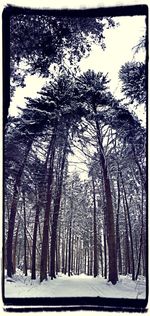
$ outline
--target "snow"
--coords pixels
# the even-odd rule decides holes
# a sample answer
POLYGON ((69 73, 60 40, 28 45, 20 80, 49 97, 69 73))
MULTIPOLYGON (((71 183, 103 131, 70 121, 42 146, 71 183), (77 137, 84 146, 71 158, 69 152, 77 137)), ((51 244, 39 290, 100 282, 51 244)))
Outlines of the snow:
POLYGON ((22 272, 18 270, 16 275, 14 275, 12 279, 5 277, 5 298, 15 298, 46 297, 94 297, 117 298, 140 299, 146 299, 146 283, 145 278, 141 276, 137 281, 132 281, 131 277, 130 275, 124 276, 120 276, 118 281, 116 285, 112 285, 112 283, 99 276, 95 278, 92 276, 88 276, 84 274, 79 275, 75 275, 68 277, 67 275, 59 274, 56 279, 51 280, 49 277, 47 281, 44 280, 41 284, 39 280, 39 276, 36 280, 31 280, 30 276, 25 277, 22 272))

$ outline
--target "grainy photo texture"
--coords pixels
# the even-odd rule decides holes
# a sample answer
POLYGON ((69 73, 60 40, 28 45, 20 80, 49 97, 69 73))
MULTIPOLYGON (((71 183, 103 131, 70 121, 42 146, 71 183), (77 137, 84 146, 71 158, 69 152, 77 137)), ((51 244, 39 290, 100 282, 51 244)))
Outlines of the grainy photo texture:
POLYGON ((37 10, 9 7, 3 11, 4 119, 4 180, 3 289, 4 303, 8 306, 45 306, 45 308, 70 308, 79 306, 85 308, 109 309, 134 308, 144 309, 147 302, 147 228, 146 139, 147 134, 146 123, 147 93, 147 6, 134 6, 133 7, 103 8, 87 10, 37 10))

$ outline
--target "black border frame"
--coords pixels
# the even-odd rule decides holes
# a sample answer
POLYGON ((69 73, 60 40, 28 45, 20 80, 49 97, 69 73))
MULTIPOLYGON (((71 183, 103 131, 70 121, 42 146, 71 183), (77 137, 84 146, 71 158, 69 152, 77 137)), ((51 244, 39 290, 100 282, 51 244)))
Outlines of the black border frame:
MULTIPOLYGON (((147 220, 146 227, 147 249, 147 261, 146 284, 146 299, 128 299, 92 297, 44 298, 6 298, 4 292, 5 287, 4 284, 4 246, 2 250, 3 255, 2 262, 2 297, 4 305, 4 310, 12 312, 44 311, 59 311, 68 310, 72 311, 79 310, 113 311, 145 312, 148 301, 148 196, 147 198, 147 214, 146 218, 147 220)), ((4 129, 7 118, 10 99, 10 66, 8 61, 10 60, 10 32, 9 25, 11 16, 21 14, 36 14, 51 15, 75 17, 84 16, 90 17, 109 16, 113 17, 122 16, 145 15, 146 19, 147 32, 146 34, 147 44, 146 42, 147 50, 147 54, 146 58, 147 66, 147 93, 148 91, 148 6, 144 4, 145 5, 138 5, 110 7, 104 7, 93 9, 41 9, 32 9, 20 7, 10 6, 5 7, 3 11, 2 18, 3 49, 3 134, 4 136, 4 129)), ((148 164, 148 110, 146 114, 147 138, 147 150, 146 155, 148 164)), ((4 228, 4 188, 3 190, 3 226, 4 228)), ((2 245, 4 245, 4 229, 3 230, 3 238, 2 245)), ((3 149, 5 145, 3 137, 3 149)), ((147 105, 148 103, 148 92, 147 94, 147 105)), ((148 178, 148 167, 147 169, 147 180, 148 178)), ((147 184, 147 194, 148 192, 148 182, 147 184)), ((4 184, 4 177, 3 182, 4 184)))

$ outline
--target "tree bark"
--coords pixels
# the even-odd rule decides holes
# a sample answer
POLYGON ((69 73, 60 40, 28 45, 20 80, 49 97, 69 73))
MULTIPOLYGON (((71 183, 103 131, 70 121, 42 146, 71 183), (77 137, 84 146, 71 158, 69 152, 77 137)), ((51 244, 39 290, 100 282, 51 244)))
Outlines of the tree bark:
POLYGON ((76 240, 76 264, 75 268, 76 274, 78 274, 78 270, 79 260, 79 238, 77 235, 76 240))
POLYGON ((110 180, 109 180, 107 163, 105 158, 103 146, 101 140, 101 134, 99 125, 97 117, 97 113, 96 106, 93 105, 93 107, 95 115, 95 121, 97 132, 97 138, 99 147, 100 161, 103 173, 104 183, 106 201, 106 205, 107 223, 107 239, 108 247, 109 267, 109 273, 108 280, 113 284, 115 285, 118 280, 117 263, 116 239, 115 233, 114 222, 113 206, 112 201, 112 197, 110 185, 110 180))
POLYGON ((14 240, 13 253, 13 273, 16 273, 16 254, 17 246, 18 236, 20 224, 20 220, 19 218, 18 223, 15 236, 14 240))
POLYGON ((62 240, 62 273, 66 272, 65 271, 65 246, 63 238, 62 240))
POLYGON ((87 252, 85 247, 84 260, 84 272, 86 275, 86 271, 87 259, 87 252))
POLYGON ((116 215, 116 242, 117 250, 118 266, 118 270, 121 275, 122 273, 122 260, 121 253, 120 238, 119 223, 120 207, 120 189, 119 176, 119 172, 118 170, 117 181, 118 197, 118 203, 116 215))
POLYGON ((144 178, 144 174, 140 164, 137 157, 139 156, 136 154, 136 153, 134 144, 132 142, 132 148, 134 156, 134 159, 139 170, 140 176, 146 193, 147 191, 147 179, 144 178))
POLYGON ((71 252, 71 271, 74 272, 74 236, 72 231, 72 245, 71 249, 72 247, 71 252))
POLYGON ((32 262, 31 275, 31 279, 36 279, 36 248, 37 236, 37 232, 39 221, 40 208, 38 202, 37 195, 37 191, 36 194, 36 211, 34 225, 33 239, 32 248, 32 262))
POLYGON ((134 255, 134 250, 133 241, 132 230, 130 216, 129 208, 127 198, 127 196, 124 184, 123 177, 121 172, 120 170, 120 174, 122 182, 123 189, 125 201, 127 214, 129 229, 130 239, 131 249, 132 265, 132 280, 135 280, 135 270, 134 255))
POLYGON ((54 201, 54 208, 52 224, 51 242, 50 259, 50 271, 51 279, 55 278, 55 250, 56 244, 57 228, 58 220, 60 205, 62 189, 63 179, 63 174, 65 163, 66 157, 66 153, 68 137, 68 132, 67 134, 63 150, 63 155, 61 165, 60 173, 60 177, 58 183, 58 185, 55 198, 54 201))
POLYGON ((23 270, 26 277, 27 275, 27 248, 26 244, 27 240, 26 233, 26 212, 25 197, 25 193, 23 189, 22 194, 23 204, 23 208, 24 224, 24 266, 23 270))
POLYGON ((72 251, 71 247, 72 231, 72 220, 73 204, 73 182, 72 185, 71 197, 70 206, 70 214, 69 229, 69 247, 68 254, 69 252, 68 259, 68 276, 72 275, 71 274, 71 267, 72 251))
POLYGON ((6 248, 7 254, 7 273, 8 277, 12 277, 13 271, 12 255, 13 245, 13 236, 15 223, 15 219, 17 210, 17 206, 19 194, 19 190, 21 183, 21 179, 24 169, 28 156, 30 150, 32 145, 33 140, 30 140, 30 141, 27 146, 23 162, 18 172, 14 186, 13 195, 11 206, 9 222, 8 228, 7 243, 7 250, 6 248))
POLYGON ((49 242, 49 221, 51 206, 52 193, 53 173, 54 158, 55 154, 56 136, 56 130, 54 130, 51 140, 50 145, 50 158, 49 165, 48 178, 47 189, 46 204, 44 218, 43 236, 42 247, 41 255, 40 274, 40 281, 41 283, 44 279, 47 280, 47 258, 49 242))
POLYGON ((96 225, 97 227, 96 216, 96 202, 95 189, 95 185, 93 176, 92 174, 92 178, 93 194, 93 204, 94 206, 93 211, 95 212, 93 212, 94 232, 94 272, 93 270, 94 274, 94 279, 98 274, 98 265, 97 250, 97 229, 96 225))
POLYGON ((106 235, 104 231, 104 278, 107 279, 107 248, 106 239, 106 235))
POLYGON ((127 213, 124 199, 124 195, 123 197, 123 203, 125 218, 125 244, 124 248, 125 248, 124 254, 125 262, 125 276, 128 272, 130 275, 131 270, 130 272, 130 249, 129 244, 128 229, 127 217, 127 213))
POLYGON ((72 226, 71 228, 72 224, 71 220, 70 218, 69 231, 69 242, 68 257, 68 274, 69 278, 71 274, 71 242, 72 230, 72 226))
POLYGON ((89 244, 88 251, 88 263, 87 274, 90 275, 90 246, 89 244))
POLYGON ((68 260, 68 231, 67 229, 66 236, 66 243, 65 248, 66 246, 65 251, 65 262, 64 272, 65 276, 67 272, 68 260))
POLYGON ((143 238, 143 191, 142 193, 142 200, 141 215, 141 224, 140 239, 140 245, 139 250, 138 261, 137 270, 135 278, 137 281, 140 269, 141 261, 142 254, 143 238))
POLYGON ((100 236, 100 258, 101 268, 101 272, 102 278, 104 274, 103 261, 103 255, 102 246, 101 233, 100 236))

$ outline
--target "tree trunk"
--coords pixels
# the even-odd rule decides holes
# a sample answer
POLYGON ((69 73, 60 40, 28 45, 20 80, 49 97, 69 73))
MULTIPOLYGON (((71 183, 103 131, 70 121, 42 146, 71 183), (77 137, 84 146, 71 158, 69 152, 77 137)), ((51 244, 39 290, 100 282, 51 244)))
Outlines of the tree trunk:
POLYGON ((26 212, 25 197, 25 193, 23 189, 22 193, 23 203, 23 208, 24 224, 24 266, 23 270, 26 277, 27 275, 27 249, 26 244, 27 240, 26 233, 26 212))
POLYGON ((68 274, 69 278, 71 274, 71 241, 72 227, 71 226, 72 224, 70 219, 69 232, 69 242, 68 257, 68 274))
POLYGON ((107 279, 107 251, 106 236, 104 232, 104 234, 104 278, 107 279))
POLYGON ((98 269, 97 254, 97 230, 96 223, 97 225, 96 220, 96 204, 95 189, 95 185, 93 176, 92 177, 93 194, 93 198, 94 210, 93 208, 94 212, 93 214, 94 230, 94 279, 98 274, 98 269))
POLYGON ((100 258, 101 268, 101 272, 102 278, 104 274, 103 261, 103 255, 102 246, 101 233, 100 236, 100 258))
POLYGON ((90 274, 92 277, 93 273, 93 250, 91 246, 90 253, 90 274))
POLYGON ((88 264, 87 271, 87 275, 90 275, 90 246, 89 244, 88 251, 88 264))
POLYGON ((64 165, 65 167, 66 153, 68 137, 68 132, 67 134, 63 150, 63 155, 61 165, 60 173, 60 177, 58 183, 57 191, 56 192, 56 196, 54 200, 54 208, 52 224, 51 242, 50 261, 50 266, 51 264, 50 271, 51 279, 55 278, 55 250, 56 244, 57 228, 58 220, 60 205, 62 189, 63 179, 64 165))
POLYGON ((120 190, 119 175, 119 171, 117 177, 117 181, 118 197, 118 203, 116 215, 116 240, 117 250, 118 266, 119 273, 122 274, 122 260, 121 253, 120 238, 119 223, 120 207, 120 190))
POLYGON ((103 173, 104 183, 106 201, 106 205, 107 223, 107 239, 108 247, 109 267, 109 273, 108 280, 113 284, 115 285, 118 280, 117 263, 116 239, 115 235, 114 220, 113 208, 111 191, 109 178, 108 173, 107 163, 105 158, 103 146, 101 140, 101 134, 99 125, 97 117, 97 113, 96 106, 92 105, 95 113, 95 120, 97 132, 97 138, 99 147, 100 161, 103 173))
POLYGON ((123 203, 125 218, 125 248, 124 246, 125 250, 124 254, 125 260, 125 276, 128 272, 130 275, 131 270, 130 272, 130 250, 129 243, 128 228, 127 217, 127 213, 126 209, 124 195, 123 197, 123 203))
POLYGON ((18 172, 14 186, 12 202, 11 206, 9 222, 8 226, 7 245, 7 273, 8 277, 12 277, 13 271, 12 255, 13 241, 13 235, 15 223, 15 219, 17 210, 17 206, 19 193, 19 189, 21 184, 21 179, 23 172, 28 156, 30 150, 32 145, 33 140, 31 140, 28 144, 25 154, 23 163, 18 172))
POLYGON ((18 236, 20 224, 20 219, 19 219, 17 227, 15 236, 14 240, 13 253, 13 273, 16 273, 16 254, 17 246, 18 236))
POLYGON ((33 239, 32 248, 32 262, 31 275, 31 279, 36 279, 36 248, 37 236, 37 232, 39 220, 40 208, 38 202, 37 195, 37 191, 36 194, 36 211, 34 225, 33 239))
POLYGON ((62 240, 62 273, 66 272, 65 271, 65 246, 63 238, 62 240))
POLYGON ((44 218, 43 236, 42 247, 41 256, 40 275, 40 281, 41 283, 44 279, 47 280, 47 258, 49 242, 49 237, 48 239, 49 231, 49 225, 51 205, 52 193, 53 172, 54 158, 55 154, 56 134, 56 130, 54 130, 51 140, 50 145, 50 158, 49 165, 48 178, 47 189, 46 204, 44 218))
POLYGON ((85 247, 84 259, 85 257, 84 264, 84 272, 86 275, 86 261, 87 257, 86 259, 87 254, 86 249, 85 247))
POLYGON ((74 236, 72 232, 72 244, 71 257, 71 270, 73 273, 74 269, 74 236))
POLYGON ((78 270, 79 260, 79 238, 77 235, 76 240, 76 264, 75 268, 76 274, 78 274, 78 270))
POLYGON ((65 247, 66 245, 65 252, 65 263, 64 274, 68 273, 67 272, 68 260, 68 231, 67 229, 66 238, 66 243, 65 247))
POLYGON ((143 171, 140 164, 138 160, 138 155, 136 153, 134 144, 132 142, 132 148, 134 156, 134 159, 139 170, 140 175, 145 191, 146 193, 147 191, 147 179, 145 180, 143 171))
POLYGON ((134 255, 133 239, 132 232, 132 230, 130 216, 129 208, 127 198, 126 192, 123 179, 121 171, 120 170, 120 174, 122 182, 123 189, 125 201, 127 214, 129 229, 130 239, 131 249, 132 265, 132 280, 135 280, 135 270, 134 255))
POLYGON ((140 240, 140 246, 139 250, 138 261, 137 270, 135 278, 137 281, 138 277, 139 274, 141 261, 142 253, 143 237, 143 191, 142 193, 142 200, 141 215, 141 225, 140 240))
MULTIPOLYGON (((59 227, 59 232, 57 242, 57 248, 56 246, 57 250, 57 259, 56 270, 57 275, 60 270, 60 229, 59 227)), ((50 263, 49 264, 50 266, 50 263)))

